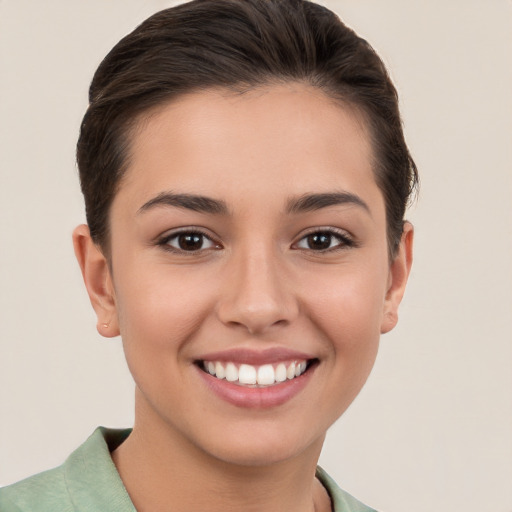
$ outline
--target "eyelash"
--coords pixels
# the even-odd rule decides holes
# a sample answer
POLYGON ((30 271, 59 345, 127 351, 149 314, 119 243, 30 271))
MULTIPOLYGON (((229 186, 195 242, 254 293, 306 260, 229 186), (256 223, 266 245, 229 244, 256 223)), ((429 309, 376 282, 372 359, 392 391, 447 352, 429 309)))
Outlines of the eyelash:
POLYGON ((339 230, 331 227, 327 228, 315 228, 301 237, 293 246, 298 246, 299 243, 315 235, 327 235, 330 239, 330 243, 332 243, 332 238, 338 239, 339 243, 332 247, 328 247, 324 249, 315 250, 310 248, 297 247, 297 250, 303 250, 309 252, 322 254, 340 251, 348 248, 357 247, 357 245, 354 239, 344 231, 339 230))
POLYGON ((181 254, 196 255, 206 250, 218 249, 222 248, 220 243, 216 242, 210 235, 196 228, 185 228, 177 232, 174 232, 163 237, 158 241, 157 245, 168 251, 181 254), (204 248, 201 246, 198 250, 188 250, 177 247, 173 247, 170 243, 171 240, 176 239, 184 235, 192 236, 196 235, 202 238, 202 245, 204 244, 204 240, 208 240, 212 245, 212 247, 204 248))
MULTIPOLYGON (((213 239, 211 236, 197 228, 184 229, 167 235, 158 240, 157 245, 168 251, 181 254, 193 255, 197 255, 209 250, 217 250, 222 248, 221 244, 213 239), (195 235, 202 238, 201 245, 198 249, 188 250, 170 245, 170 241, 184 235, 193 236, 195 235), (203 248, 205 239, 211 243, 212 247, 203 248)), ((292 245, 293 249, 315 253, 328 253, 342 250, 353 247, 357 247, 357 243, 345 232, 332 228, 315 228, 301 237, 298 241, 292 245), (299 247, 300 243, 315 235, 321 235, 329 237, 329 245, 334 237, 340 242, 332 247, 317 250, 304 247, 299 247)))

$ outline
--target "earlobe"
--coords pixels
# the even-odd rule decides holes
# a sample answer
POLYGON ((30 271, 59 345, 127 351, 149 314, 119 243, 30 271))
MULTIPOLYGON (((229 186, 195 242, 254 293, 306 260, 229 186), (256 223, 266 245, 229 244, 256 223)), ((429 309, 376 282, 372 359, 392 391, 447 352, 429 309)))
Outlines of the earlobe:
POLYGON ((119 329, 114 289, 112 281, 110 269, 106 258, 100 249, 91 238, 89 229, 87 225, 80 225, 73 231, 73 242, 75 254, 79 264, 87 291, 92 305, 96 313, 97 319, 97 330, 102 336, 109 337, 113 337, 119 335, 119 329))
POLYGON ((384 304, 383 315, 381 326, 381 333, 383 334, 393 329, 398 321, 398 309, 401 301, 404 294, 412 263, 413 255, 413 236, 414 232, 412 223, 405 221, 403 230, 397 254, 390 266, 389 273, 389 283, 384 304))

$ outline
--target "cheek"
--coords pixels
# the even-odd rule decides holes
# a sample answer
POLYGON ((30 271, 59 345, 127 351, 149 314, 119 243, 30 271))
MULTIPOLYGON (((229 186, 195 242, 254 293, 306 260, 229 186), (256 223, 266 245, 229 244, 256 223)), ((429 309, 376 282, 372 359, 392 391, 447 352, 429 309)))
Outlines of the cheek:
POLYGON ((119 286, 116 290, 118 311, 122 341, 128 367, 138 388, 155 409, 165 409, 165 400, 173 396, 178 404, 187 393, 188 379, 187 369, 192 362, 189 343, 200 330, 205 317, 211 309, 213 287, 206 288, 201 277, 182 269, 173 269, 166 267, 156 272, 142 271, 137 274, 127 273, 123 276, 119 275, 119 286))
POLYGON ((370 265, 358 270, 346 267, 329 272, 322 279, 317 275, 307 287, 309 291, 306 300, 312 316, 333 342, 333 349, 338 350, 355 350, 364 347, 366 340, 370 341, 375 337, 379 338, 387 281, 387 274, 384 268, 379 269, 370 265))
POLYGON ((310 295, 310 316, 323 336, 325 349, 330 356, 325 358, 325 363, 329 368, 329 373, 332 377, 329 381, 327 395, 333 396, 334 404, 332 411, 334 419, 343 413, 359 393, 366 381, 373 367, 378 352, 385 287, 373 272, 350 274, 339 280, 332 280, 322 293, 315 296, 310 295))
POLYGON ((119 276, 119 285, 116 289, 116 302, 123 342, 127 348, 139 351, 144 347, 144 357, 148 358, 151 354, 163 350, 179 351, 191 335, 198 329, 214 302, 214 293, 215 287, 196 272, 189 272, 185 269, 165 266, 154 271, 143 271, 135 275, 119 276))
POLYGON ((317 274, 316 287, 310 286, 307 304, 309 315, 317 329, 322 335, 326 352, 329 356, 325 358, 325 364, 329 366, 333 377, 329 384, 329 392, 336 397, 336 414, 341 414, 357 395, 367 379, 372 369, 377 355, 379 343, 384 301, 387 287, 387 267, 384 265, 348 266, 333 271, 329 270, 329 275, 319 281, 317 274))

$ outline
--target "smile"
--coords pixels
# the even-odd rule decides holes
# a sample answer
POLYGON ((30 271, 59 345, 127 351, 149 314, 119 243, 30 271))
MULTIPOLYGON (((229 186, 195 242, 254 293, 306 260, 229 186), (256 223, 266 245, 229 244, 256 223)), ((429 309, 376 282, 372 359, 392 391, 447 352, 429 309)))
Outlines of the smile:
POLYGON ((212 376, 220 380, 225 380, 234 384, 245 387, 267 387, 276 385, 299 377, 305 373, 309 366, 309 362, 305 360, 300 361, 282 362, 271 364, 265 364, 257 366, 248 364, 237 364, 233 362, 209 361, 202 361, 199 366, 206 372, 212 376))

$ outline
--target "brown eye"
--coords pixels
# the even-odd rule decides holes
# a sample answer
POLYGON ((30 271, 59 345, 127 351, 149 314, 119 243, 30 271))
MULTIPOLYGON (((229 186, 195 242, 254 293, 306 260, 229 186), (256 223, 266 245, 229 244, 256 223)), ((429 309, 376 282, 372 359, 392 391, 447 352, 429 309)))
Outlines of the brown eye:
POLYGON ((165 244, 177 250, 189 252, 193 252, 208 249, 215 248, 216 244, 212 240, 202 233, 198 232, 182 232, 168 237, 164 242, 165 244))
POLYGON ((348 237, 333 231, 316 231, 318 232, 313 232, 300 239, 296 246, 297 248, 320 252, 344 248, 345 247, 350 247, 354 244, 348 237))
POLYGON ((177 241, 180 249, 188 251, 192 251, 201 249, 203 245, 203 236, 196 234, 182 234, 177 237, 177 241))
POLYGON ((306 238, 307 245, 309 249, 318 250, 323 250, 328 249, 331 245, 332 239, 332 235, 328 233, 316 233, 308 236, 306 238))

